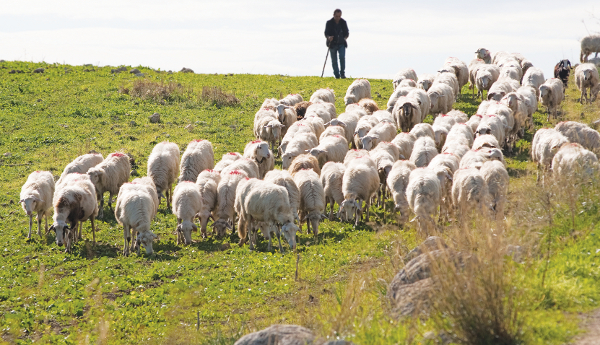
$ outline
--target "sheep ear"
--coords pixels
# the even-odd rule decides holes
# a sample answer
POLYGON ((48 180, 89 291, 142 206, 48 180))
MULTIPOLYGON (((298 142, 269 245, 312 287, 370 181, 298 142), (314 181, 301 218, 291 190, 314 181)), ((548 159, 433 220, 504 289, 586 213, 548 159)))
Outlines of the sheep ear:
POLYGON ((279 125, 280 128, 284 128, 286 126, 282 124, 279 125))
POLYGON ((264 128, 270 128, 273 126, 269 124, 270 125, 265 125, 264 128))
POLYGON ((406 158, 401 154, 399 154, 399 159, 405 160, 406 158))
POLYGON ((25 202, 24 201, 24 199, 22 199, 18 202, 21 203, 25 202))
POLYGON ((180 224, 178 224, 176 228, 176 232, 181 232, 182 230, 182 225, 180 224))
POLYGON ((338 121, 340 126, 346 128, 347 126, 344 122, 340 121, 338 121))

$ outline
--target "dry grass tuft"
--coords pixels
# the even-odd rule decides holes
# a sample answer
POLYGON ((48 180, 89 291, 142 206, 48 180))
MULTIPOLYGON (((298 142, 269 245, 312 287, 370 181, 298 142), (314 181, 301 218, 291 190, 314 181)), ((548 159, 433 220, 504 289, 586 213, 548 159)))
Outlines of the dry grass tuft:
POLYGON ((210 104, 218 107, 229 106, 234 106, 240 103, 239 99, 232 93, 224 92, 221 88, 217 87, 212 87, 204 86, 202 90, 201 97, 202 101, 210 103, 210 104))

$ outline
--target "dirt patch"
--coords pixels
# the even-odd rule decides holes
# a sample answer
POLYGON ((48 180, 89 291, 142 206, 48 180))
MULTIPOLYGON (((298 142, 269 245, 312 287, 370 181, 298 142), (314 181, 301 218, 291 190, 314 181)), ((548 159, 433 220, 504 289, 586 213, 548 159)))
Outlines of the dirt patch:
POLYGON ((582 334, 574 338, 570 343, 572 345, 595 345, 600 344, 600 309, 596 309, 596 310, 590 313, 580 315, 581 319, 580 327, 586 331, 582 334))

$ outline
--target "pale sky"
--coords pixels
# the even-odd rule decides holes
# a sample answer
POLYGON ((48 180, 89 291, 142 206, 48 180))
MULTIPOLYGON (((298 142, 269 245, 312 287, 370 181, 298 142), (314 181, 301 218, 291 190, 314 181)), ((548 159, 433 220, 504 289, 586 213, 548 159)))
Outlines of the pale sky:
MULTIPOLYGON (((414 68, 417 73, 435 73, 447 57, 454 55, 468 64, 473 58, 475 49, 482 47, 495 51, 519 52, 544 71, 546 78, 552 77, 553 66, 561 59, 568 58, 574 64, 579 61, 580 39, 590 33, 600 31, 600 4, 596 1, 434 1, 293 1, 235 1, 147 0, 143 1, 25 0, 5 2, 0 13, 0 59, 55 62, 79 65, 89 63, 102 66, 137 65, 176 71, 184 67, 192 68, 196 73, 228 73, 281 74, 293 76, 320 76, 327 49, 323 33, 326 21, 331 18, 334 8, 341 8, 350 30, 346 60, 346 74, 351 77, 390 78, 401 68, 414 68)), ((333 76, 329 60, 324 75, 333 76)))

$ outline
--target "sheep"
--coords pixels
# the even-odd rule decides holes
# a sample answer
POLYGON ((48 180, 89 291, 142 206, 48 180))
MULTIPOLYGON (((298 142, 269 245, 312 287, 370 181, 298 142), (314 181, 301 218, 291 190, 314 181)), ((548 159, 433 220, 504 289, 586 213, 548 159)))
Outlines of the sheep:
POLYGON ((501 222, 504 217, 504 207, 507 200, 509 181, 509 175, 504 165, 500 161, 492 160, 484 163, 480 169, 480 172, 487 185, 492 209, 495 214, 497 222, 501 222))
POLYGON ((279 100, 279 103, 284 105, 292 107, 301 102, 303 102, 303 99, 301 95, 299 94, 290 94, 283 98, 284 99, 279 100))
POLYGON ((406 160, 395 161, 388 175, 385 183, 392 196, 394 203, 394 213, 400 213, 400 223, 405 223, 408 219, 408 210, 409 208, 406 196, 406 190, 409 180, 409 175, 416 167, 414 164, 406 160))
POLYGON ((566 179, 571 186, 576 183, 573 179, 583 180, 587 180, 593 177, 594 173, 598 171, 598 159, 594 153, 584 148, 579 143, 564 143, 553 157, 552 164, 552 170, 556 175, 557 178, 566 179))
POLYGON ((435 83, 431 87, 427 92, 430 99, 430 109, 429 114, 434 115, 434 116, 440 113, 446 113, 450 111, 454 103, 455 98, 453 89, 449 86, 445 84, 441 83, 435 83))
POLYGON ((409 160, 417 167, 426 167, 429 163, 438 153, 435 143, 431 138, 427 137, 419 137, 415 142, 413 150, 409 160))
POLYGON ((79 156, 65 167, 59 179, 56 183, 56 185, 61 184, 64 176, 71 173, 76 173, 85 174, 91 168, 99 164, 104 160, 103 156, 99 153, 94 152, 79 156))
POLYGON ((355 79, 352 83, 348 88, 344 100, 345 105, 354 103, 358 103, 362 99, 367 98, 371 98, 371 85, 367 79, 355 79))
MULTIPOLYGON (((521 61, 521 66, 523 74, 523 78, 524 77, 528 70, 532 67, 533 67, 533 63, 530 61, 526 59, 525 59, 521 61)), ((520 81, 523 82, 523 80, 520 81)))
POLYGON ((475 168, 461 168, 455 172, 453 179, 452 192, 452 199, 454 207, 457 208, 459 223, 463 224, 463 220, 473 211, 486 217, 490 208, 489 203, 488 187, 486 182, 479 169, 475 168))
POLYGON ((421 89, 423 89, 426 93, 433 83, 434 79, 435 79, 435 75, 431 74, 421 74, 423 75, 419 75, 419 78, 417 84, 417 88, 421 89))
MULTIPOLYGON (((280 238, 281 232, 293 251, 296 247, 296 234, 299 229, 294 223, 294 216, 288 200, 288 194, 285 188, 267 181, 263 181, 255 179, 250 179, 241 181, 235 196, 235 210, 240 215, 238 223, 238 234, 240 238, 239 244, 241 247, 247 239, 248 229, 252 223, 262 223, 261 230, 264 236, 269 239, 268 251, 272 249, 271 240, 271 232, 275 232, 278 239, 280 252, 283 252, 280 238)), ((256 238, 253 234, 253 229, 249 229, 250 239, 250 249, 253 250, 256 243, 256 238)))
POLYGON ((367 112, 364 107, 356 103, 354 103, 352 104, 346 105, 345 110, 346 113, 352 112, 353 113, 360 118, 368 115, 367 112))
POLYGON ((243 157, 241 153, 235 152, 230 152, 223 154, 221 161, 220 161, 214 166, 213 170, 220 173, 221 171, 235 161, 243 157))
POLYGON ((472 130, 474 132, 476 131, 478 126, 482 119, 482 115, 478 114, 473 114, 466 123, 472 130))
POLYGON ((259 178, 260 172, 259 166, 254 159, 246 158, 244 158, 237 160, 227 167, 222 170, 221 174, 224 175, 232 171, 242 171, 246 174, 248 178, 259 178))
POLYGON ((478 135, 475 139, 473 143, 472 150, 476 150, 480 149, 484 147, 501 149, 501 146, 495 136, 490 134, 485 134, 481 135, 478 135))
POLYGON ((481 59, 487 64, 491 64, 492 62, 491 54, 490 51, 484 48, 480 48, 474 53, 476 54, 476 58, 481 59))
POLYGON ((192 231, 198 231, 197 225, 193 221, 201 211, 203 207, 202 203, 203 199, 198 185, 190 181, 185 181, 178 184, 175 188, 173 194, 173 202, 172 213, 176 216, 178 224, 176 228, 177 236, 177 244, 184 243, 188 245, 192 243, 192 231))
POLYGON ((420 123, 416 125, 415 125, 411 131, 409 132, 414 135, 417 139, 421 137, 430 137, 431 139, 435 139, 435 134, 433 128, 430 124, 426 123, 420 123))
POLYGON ((568 138, 558 131, 550 128, 540 128, 535 134, 531 144, 531 156, 533 162, 537 163, 537 180, 540 181, 540 169, 543 173, 549 170, 554 156, 560 147, 564 144, 569 142, 568 138))
POLYGON ((325 125, 325 123, 321 117, 307 115, 303 121, 306 124, 311 126, 313 130, 313 132, 317 138, 320 137, 320 136, 325 129, 324 123, 325 125))
POLYGON ((488 91, 487 100, 492 100, 499 101, 508 93, 515 91, 519 88, 514 88, 510 81, 506 79, 500 79, 500 77, 497 81, 492 84, 488 91))
POLYGON ((159 198, 159 200, 166 197, 167 207, 169 210, 171 207, 171 199, 172 195, 171 191, 172 185, 179 174, 179 162, 180 158, 179 153, 179 148, 177 144, 166 141, 158 144, 154 147, 148 159, 147 168, 147 176, 151 177, 156 187, 159 198))
POLYGON ((443 126, 444 127, 449 131, 456 122, 455 118, 446 114, 439 114, 434 120, 433 125, 443 126))
POLYGON ((571 64, 569 60, 567 59, 563 59, 556 64, 554 68, 554 78, 557 78, 561 80, 563 84, 563 91, 566 90, 569 77, 571 69, 571 64))
POLYGON ((435 229, 435 224, 432 216, 436 214, 441 201, 441 194, 442 192, 440 182, 435 171, 427 168, 416 168, 410 172, 408 183, 406 190, 406 197, 410 208, 416 216, 411 222, 416 220, 419 228, 419 232, 427 236, 432 232, 429 230, 435 229))
POLYGON ((396 102, 392 112, 397 128, 399 128, 403 131, 410 131, 416 124, 420 123, 422 118, 421 109, 419 104, 417 100, 411 97, 401 96, 396 102))
POLYGON ((434 140, 437 150, 440 151, 445 143, 446 138, 449 131, 445 126, 434 124, 432 128, 434 132, 434 140))
POLYGON ((460 94, 460 91, 464 85, 466 85, 469 79, 469 70, 466 64, 462 61, 457 58, 453 57, 449 57, 449 58, 445 60, 443 68, 451 67, 453 70, 453 72, 456 76, 458 82, 459 88, 458 94, 460 94))
MULTIPOLYGON (((264 180, 286 188, 288 194, 288 198, 291 209, 295 219, 299 221, 298 213, 300 202, 300 192, 292 177, 288 171, 282 170, 270 170, 265 176, 264 180)), ((341 184, 341 176, 340 178, 340 186, 341 184)))
POLYGON ((412 69, 408 68, 406 69, 402 69, 397 73, 396 74, 393 79, 393 85, 395 91, 396 89, 402 80, 407 79, 418 80, 416 72, 412 69))
POLYGON ((429 97, 426 91, 419 89, 411 89, 406 96, 407 97, 412 98, 417 100, 420 106, 421 110, 421 122, 423 121, 429 112, 431 107, 431 102, 429 97))
POLYGON ((344 199, 342 187, 343 176, 346 168, 343 163, 327 162, 323 167, 321 171, 320 178, 324 189, 325 199, 325 212, 327 208, 328 203, 330 207, 329 220, 333 220, 333 212, 335 202, 340 206, 344 199))
POLYGON ((600 34, 592 34, 581 39, 581 45, 580 62, 583 63, 588 62, 588 58, 590 54, 595 52, 595 58, 597 58, 600 51, 600 34))
MULTIPOLYGON (((274 169, 274 157, 272 152, 269 148, 267 143, 263 141, 257 140, 259 141, 253 141, 245 145, 243 157, 249 159, 254 160, 258 166, 259 172, 257 178, 263 179, 267 172, 274 169)), ((248 177, 252 177, 250 173, 248 177)))
POLYGON ((517 58, 513 53, 511 57, 505 59, 495 64, 502 70, 508 70, 510 74, 501 73, 501 75, 519 82, 522 80, 523 74, 523 70, 521 66, 521 61, 523 61, 524 57, 517 58))
POLYGON ((41 225, 42 219, 45 215, 45 231, 48 232, 48 219, 52 205, 53 196, 55 189, 55 185, 52 173, 48 171, 35 171, 29 175, 27 180, 22 187, 20 195, 20 203, 23 209, 29 218, 29 230, 27 238, 31 240, 33 213, 37 214, 37 233, 41 238, 41 225))
POLYGON ((179 182, 188 181, 195 182, 200 172, 207 169, 214 169, 214 156, 212 144, 206 140, 193 140, 188 145, 181 158, 179 182))
POLYGON ((345 133, 345 139, 354 146, 354 137, 358 122, 361 118, 354 112, 346 112, 341 114, 338 118, 333 120, 329 122, 329 125, 340 125, 344 127, 345 133))
POLYGON ((348 151, 348 143, 343 136, 336 135, 324 138, 317 147, 307 150, 310 154, 317 158, 319 162, 319 166, 322 168, 325 163, 329 161, 338 162, 343 162, 345 156, 348 151))
MULTIPOLYGON (((513 112, 507 105, 499 102, 494 101, 490 103, 482 120, 490 116, 494 116, 498 117, 501 123, 501 128, 503 128, 503 133, 498 133, 505 138, 516 133, 516 132, 520 132, 521 127, 526 119, 520 118, 517 122, 514 117, 513 112)), ((502 142, 499 137, 499 142, 502 142)))
POLYGON ((523 136, 522 130, 526 124, 530 126, 531 122, 529 116, 529 110, 526 98, 522 95, 516 92, 512 92, 507 94, 501 99, 500 103, 512 110, 512 114, 508 112, 503 113, 507 119, 507 125, 509 128, 506 134, 506 136, 509 141, 509 149, 512 150, 511 141, 516 141, 516 135, 523 136), (510 117, 514 117, 514 122, 512 128, 510 125, 510 117))
POLYGON ((324 123, 330 121, 331 119, 336 117, 335 108, 333 106, 333 116, 329 107, 326 106, 326 104, 334 106, 330 103, 317 102, 308 107, 305 114, 304 119, 308 119, 310 117, 318 117, 322 119, 324 123))
POLYGON ((379 123, 370 130, 362 139, 363 148, 368 151, 369 150, 376 146, 379 142, 386 141, 388 142, 394 139, 397 131, 395 126, 391 123, 385 121, 379 123))
POLYGON ((476 130, 477 135, 479 136, 487 134, 493 135, 497 139, 496 144, 504 143, 505 135, 505 130, 504 125, 500 117, 493 115, 484 115, 476 130))
POLYGON ((398 85, 399 88, 406 87, 411 87, 415 88, 417 87, 417 83, 414 80, 410 79, 403 79, 398 85))
POLYGON ((297 135, 304 133, 314 133, 313 126, 305 121, 298 121, 293 124, 288 130, 285 136, 284 136, 278 149, 280 156, 284 154, 290 141, 297 135))
POLYGON ((476 76, 479 69, 480 68, 485 65, 485 62, 481 59, 475 58, 470 62, 468 67, 469 75, 469 84, 468 88, 473 90, 473 98, 475 95, 476 76))
POLYGON ((467 114, 461 111, 456 109, 453 109, 445 114, 448 116, 449 116, 453 117, 456 123, 465 123, 467 122, 469 118, 467 114))
POLYGON ((529 126, 530 130, 533 130, 533 113, 537 112, 538 106, 538 99, 537 92, 539 91, 531 86, 526 85, 520 87, 516 92, 522 96, 527 106, 528 111, 527 112, 527 116, 529 120, 529 126))
POLYGON ((341 136, 345 138, 346 133, 345 128, 345 124, 341 122, 335 121, 336 125, 331 125, 330 126, 331 122, 328 123, 329 125, 321 135, 319 138, 319 142, 321 142, 324 138, 329 137, 336 136, 341 136))
POLYGON ((374 100, 367 98, 363 98, 365 99, 361 99, 358 103, 361 107, 363 107, 368 115, 372 115, 375 112, 379 110, 379 106, 377 104, 374 100))
POLYGON ((385 186, 388 175, 391 170, 393 165, 399 158, 399 150, 397 146, 389 142, 380 142, 374 149, 370 151, 370 156, 375 162, 376 166, 379 176, 380 180, 381 188, 378 194, 378 205, 382 205, 382 198, 385 199, 385 186))
POLYGON ((550 78, 545 83, 540 86, 539 100, 547 109, 547 121, 549 121, 551 115, 556 119, 558 112, 558 108, 560 104, 564 99, 564 93, 563 84, 560 79, 554 78, 550 78))
POLYGON ((466 153, 470 150, 470 147, 464 144, 453 142, 448 145, 448 140, 445 145, 442 149, 442 154, 452 154, 456 156, 459 160, 463 158, 466 153))
POLYGON ((440 182, 441 191, 440 210, 440 222, 448 219, 452 213, 451 191, 452 187, 452 177, 455 171, 459 169, 460 158, 458 156, 451 153, 443 153, 435 156, 431 161, 427 167, 435 171, 440 182))
MULTIPOLYGON (((585 99, 589 104, 595 101, 600 90, 600 78, 598 70, 594 64, 588 63, 578 65, 575 70, 575 82, 577 87, 581 92, 580 102, 582 105, 585 99), (588 87, 590 91, 588 99, 587 91, 588 87)), ((600 35, 599 38, 600 41, 600 35)))
POLYGON ((466 124, 456 123, 450 130, 446 138, 445 147, 456 144, 461 144, 470 147, 472 146, 474 138, 474 132, 470 126, 466 124))
POLYGON ((130 251, 129 244, 132 236, 136 239, 131 244, 131 250, 137 249, 139 255, 140 244, 143 244, 148 255, 153 253, 152 241, 158 237, 150 230, 152 219, 156 216, 157 208, 155 205, 155 196, 150 193, 147 184, 132 182, 123 184, 119 191, 115 208, 115 217, 119 225, 123 226, 124 232, 124 244, 123 255, 128 256, 130 251))
POLYGON ((394 144, 398 147, 399 151, 399 158, 404 160, 409 158, 411 156, 414 144, 417 139, 414 134, 403 132, 396 134, 396 137, 392 141, 393 145, 394 144))
POLYGON ((539 87, 545 82, 545 78, 542 70, 538 68, 532 67, 527 70, 523 77, 522 86, 529 86, 533 87, 536 91, 536 97, 539 93, 539 87))
POLYGON ((494 83, 499 79, 500 74, 500 70, 497 66, 493 65, 486 65, 479 67, 476 74, 474 78, 476 87, 478 91, 476 96, 481 98, 483 102, 483 92, 484 90, 488 91, 488 97, 491 88, 494 83))
POLYGON ((398 99, 402 96, 406 96, 410 92, 416 88, 412 87, 397 87, 391 95, 387 103, 387 108, 386 110, 391 113, 398 99))
POLYGON ((347 167, 355 161, 353 160, 362 159, 360 160, 365 160, 367 162, 364 164, 368 164, 374 167, 376 167, 375 161, 370 157, 370 152, 364 149, 352 149, 354 150, 349 150, 344 159, 344 165, 347 167))
POLYGON ((296 112, 297 116, 297 121, 299 121, 304 118, 307 108, 312 104, 311 102, 303 101, 294 105, 294 111, 296 112))
POLYGON ((153 201, 154 205, 154 216, 157 213, 159 205, 158 193, 157 193, 155 184, 154 183, 150 177, 146 176, 143 177, 134 179, 131 183, 140 185, 141 188, 145 188, 146 190, 150 195, 153 201))
MULTIPOLYGON (((294 107, 294 106, 287 105, 283 104, 279 104, 276 108, 279 122, 284 126, 281 129, 281 137, 285 136, 290 126, 297 121, 298 115, 294 107)), ((302 97, 299 94, 298 96, 302 97)))
POLYGON ((364 116, 357 122, 354 133, 353 140, 354 144, 353 146, 357 148, 362 148, 362 139, 373 127, 379 123, 378 119, 372 116, 364 116))
POLYGON ((504 157, 501 150, 496 148, 483 147, 483 148, 476 150, 468 150, 463 156, 460 161, 459 169, 468 168, 475 168, 479 169, 485 161, 496 160, 500 161, 504 164, 506 164, 504 157))
POLYGON ((436 77, 432 86, 432 87, 438 84, 445 84, 451 87, 453 96, 453 99, 457 99, 460 92, 460 85, 456 76, 451 68, 448 70, 444 70, 440 71, 436 77))
POLYGON ((98 200, 100 209, 99 214, 99 218, 103 218, 103 206, 104 202, 103 198, 103 194, 108 191, 109 193, 108 205, 111 210, 113 196, 118 194, 120 186, 129 180, 131 168, 129 157, 125 154, 118 152, 110 154, 103 162, 89 169, 87 173, 90 177, 91 181, 94 185, 98 200))
POLYGON ((380 122, 386 121, 392 123, 394 123, 394 119, 391 113, 386 110, 379 110, 372 114, 372 116, 380 122))
POLYGON ((311 96, 310 101, 311 103, 315 103, 319 101, 324 102, 335 104, 335 96, 334 91, 328 88, 324 89, 319 89, 314 92, 311 96))
POLYGON ((563 134, 571 142, 580 144, 585 148, 597 154, 600 154, 600 133, 586 125, 586 124, 574 121, 559 122, 555 127, 555 130, 563 134))
POLYGON ((72 243, 76 239, 81 238, 81 233, 77 234, 78 225, 90 219, 92 229, 93 239, 93 243, 95 246, 95 226, 94 221, 98 213, 98 203, 94 185, 91 181, 89 175, 81 174, 68 174, 72 176, 55 190, 53 202, 54 212, 53 219, 53 223, 48 231, 54 230, 56 234, 56 242, 58 246, 62 246, 65 242, 65 252, 70 252, 72 243))
POLYGON ((307 154, 302 154, 295 157, 288 168, 288 171, 291 176, 294 176, 296 172, 306 169, 311 169, 319 175, 321 174, 321 169, 319 164, 318 159, 309 153, 305 153, 307 154))
POLYGON ((496 64, 498 64, 500 61, 511 57, 511 54, 505 51, 497 51, 492 55, 492 59, 491 63, 496 64))
POLYGON ((261 106, 261 108, 266 108, 270 110, 272 110, 280 104, 279 100, 278 100, 274 98, 266 98, 263 102, 261 106))
POLYGON ((236 170, 221 173, 221 180, 217 187, 217 205, 214 214, 213 230, 218 238, 224 237, 226 233, 226 229, 232 229, 235 218, 235 213, 234 204, 236 196, 236 189, 240 181, 249 177, 244 171, 236 170))
POLYGON ((218 185, 221 181, 221 177, 220 173, 214 170, 205 170, 199 174, 196 183, 198 185, 202 199, 202 206, 201 210, 198 214, 200 221, 202 238, 207 238, 207 225, 209 218, 213 218, 212 212, 214 211, 217 205, 218 198, 217 191, 218 185))
POLYGON ((313 170, 307 169, 303 169, 294 174, 293 179, 300 192, 300 205, 299 209, 300 215, 300 232, 302 229, 302 223, 306 221, 307 225, 307 232, 310 233, 311 227, 314 237, 316 238, 318 234, 318 228, 321 217, 325 209, 325 194, 323 186, 319 177, 313 170))
POLYGON ((275 145, 281 144, 282 134, 282 130, 285 126, 279 120, 279 118, 276 112, 271 110, 267 110, 263 108, 257 112, 255 116, 253 129, 255 138, 269 143, 271 146, 271 150, 274 150, 275 145))
POLYGON ((514 66, 505 66, 500 69, 500 76, 505 78, 509 78, 520 82, 521 80, 522 74, 521 76, 520 72, 523 73, 521 69, 514 66))
POLYGON ((361 200, 366 202, 366 221, 369 222, 369 210, 371 203, 371 198, 378 191, 380 181, 378 173, 373 161, 366 159, 353 159, 355 160, 349 161, 343 176, 342 185, 342 191, 344 196, 344 200, 340 205, 340 214, 345 220, 349 221, 354 218, 356 227, 363 212, 362 204, 361 200))
POLYGON ((312 148, 318 146, 318 141, 316 136, 312 133, 303 133, 302 137, 294 137, 288 144, 284 154, 282 156, 282 169, 288 169, 294 158, 312 148))

